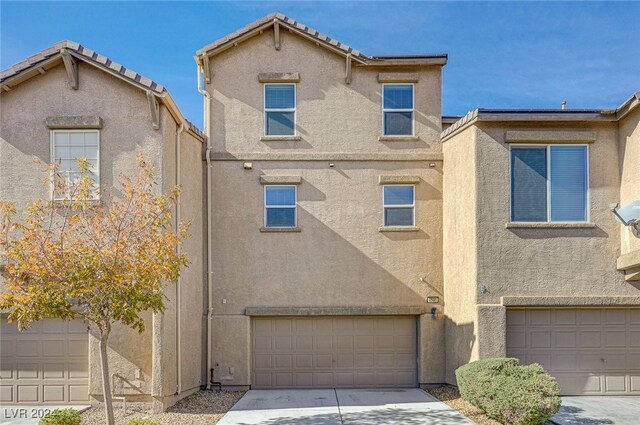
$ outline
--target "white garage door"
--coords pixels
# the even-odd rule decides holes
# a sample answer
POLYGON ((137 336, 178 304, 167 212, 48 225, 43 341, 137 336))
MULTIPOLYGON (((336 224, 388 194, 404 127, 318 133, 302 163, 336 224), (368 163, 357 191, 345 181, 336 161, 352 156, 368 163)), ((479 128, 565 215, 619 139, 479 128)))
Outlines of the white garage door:
POLYGON ((583 308, 569 308, 565 309, 527 309, 507 310, 507 356, 519 358, 524 363, 539 363, 552 375, 556 378, 564 395, 640 395, 640 309, 627 308, 615 309, 583 308))
POLYGON ((0 319, 1 344, 0 351, 0 401, 4 404, 82 404, 88 402, 88 336, 86 327, 81 320, 67 321, 56 319, 48 319, 35 323, 28 331, 18 332, 15 323, 9 325, 5 319, 0 319))
POLYGON ((417 383, 417 352, 416 319, 412 317, 318 317, 314 318, 257 318, 253 320, 253 386, 257 388, 323 388, 346 387, 415 387, 417 383))

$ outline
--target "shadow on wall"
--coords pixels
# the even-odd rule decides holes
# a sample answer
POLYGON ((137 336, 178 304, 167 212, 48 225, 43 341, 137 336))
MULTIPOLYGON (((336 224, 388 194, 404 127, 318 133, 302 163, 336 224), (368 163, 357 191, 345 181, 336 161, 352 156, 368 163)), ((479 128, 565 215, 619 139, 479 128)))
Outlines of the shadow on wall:
POLYGON ((455 370, 459 367, 472 361, 472 357, 477 337, 474 330, 474 323, 470 322, 464 323, 456 323, 448 317, 445 316, 445 336, 446 358, 446 383, 456 385, 455 370))

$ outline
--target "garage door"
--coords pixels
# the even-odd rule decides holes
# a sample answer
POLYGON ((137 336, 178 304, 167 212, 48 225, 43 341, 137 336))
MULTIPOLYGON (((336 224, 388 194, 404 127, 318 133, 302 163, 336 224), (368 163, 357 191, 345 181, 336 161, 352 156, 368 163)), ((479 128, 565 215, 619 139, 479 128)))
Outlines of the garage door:
POLYGON ((48 319, 35 323, 28 331, 18 333, 15 323, 9 325, 5 319, 0 319, 1 338, 0 357, 0 401, 4 404, 83 404, 88 402, 88 337, 86 327, 81 320, 67 321, 56 319, 48 319))
POLYGON ((315 318, 257 318, 253 320, 253 386, 259 388, 323 388, 346 387, 415 387, 417 383, 417 354, 416 319, 412 317, 319 317, 315 318))
POLYGON ((552 375, 556 377, 564 395, 640 395, 640 309, 604 309, 572 308, 570 309, 535 309, 507 310, 507 356, 519 358, 523 363, 539 363, 552 375))

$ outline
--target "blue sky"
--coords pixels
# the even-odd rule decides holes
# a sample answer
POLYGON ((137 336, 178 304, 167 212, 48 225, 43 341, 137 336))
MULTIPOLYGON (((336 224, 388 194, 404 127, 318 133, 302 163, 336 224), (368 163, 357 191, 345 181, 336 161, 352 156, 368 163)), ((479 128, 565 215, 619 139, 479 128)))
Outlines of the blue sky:
POLYGON ((610 108, 618 105, 640 88, 640 31, 637 24, 640 2, 237 2, 16 2, 0 1, 0 68, 5 68, 63 39, 77 41, 166 86, 189 119, 202 126, 202 100, 196 89, 196 69, 192 56, 197 49, 271 12, 278 11, 370 55, 449 53, 449 64, 444 68, 443 111, 445 115, 463 114, 475 108, 558 108, 564 98, 570 108, 610 108))

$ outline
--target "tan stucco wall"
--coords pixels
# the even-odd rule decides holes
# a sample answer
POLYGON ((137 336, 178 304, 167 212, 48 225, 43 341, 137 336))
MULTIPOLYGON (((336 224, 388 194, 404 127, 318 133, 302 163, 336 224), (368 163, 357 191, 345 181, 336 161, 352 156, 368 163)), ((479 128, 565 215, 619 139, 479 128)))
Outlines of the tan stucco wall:
POLYGON ((457 323, 459 314, 474 323, 477 352, 473 351, 470 359, 459 357, 459 336, 450 339, 451 332, 447 331, 447 370, 449 380, 454 368, 477 357, 502 356, 505 352, 506 310, 502 304, 502 297, 530 297, 532 306, 540 296, 562 300, 562 305, 572 305, 572 301, 587 297, 599 300, 598 305, 617 305, 611 296, 633 298, 639 295, 638 286, 624 281, 624 276, 615 268, 620 249, 620 227, 608 209, 608 205, 618 199, 620 188, 620 173, 618 151, 618 131, 616 123, 587 124, 516 124, 479 122, 443 143, 445 163, 443 215, 444 219, 444 276, 448 323, 457 323), (590 218, 591 228, 555 228, 548 226, 532 228, 507 228, 510 218, 509 146, 504 141, 506 131, 533 131, 545 133, 545 138, 559 131, 593 131, 598 135, 589 148, 590 218), (464 227, 471 240, 465 240, 463 236, 452 237, 456 225, 461 228, 459 212, 469 217, 464 227), (462 267, 465 256, 459 253, 471 251, 472 247, 476 250, 466 255, 475 256, 476 272, 470 267, 462 267), (475 155, 475 165, 468 163, 475 155), (468 200, 472 195, 476 198, 475 203, 468 200), (475 175, 475 185, 470 181, 475 175))
POLYGON ((616 261, 619 250, 620 227, 607 207, 618 198, 620 181, 618 164, 617 131, 615 124, 545 127, 550 132, 554 129, 571 130, 588 130, 597 132, 597 140, 589 146, 590 221, 596 227, 583 229, 536 228, 532 229, 504 228, 510 217, 509 182, 509 147, 504 142, 505 130, 546 130, 543 125, 515 125, 508 127, 503 124, 481 124, 478 129, 477 147, 478 151, 478 196, 482 201, 478 203, 478 282, 487 286, 487 293, 478 292, 478 304, 499 304, 501 296, 554 295, 558 296, 637 295, 638 289, 625 282, 621 273, 616 270, 616 261))
POLYGON ((476 311, 475 307, 477 300, 477 241, 475 236, 477 228, 477 196, 476 127, 470 127, 443 144, 444 164, 443 191, 443 273, 444 277, 446 348, 446 382, 455 382, 454 372, 457 367, 477 358, 476 311))
MULTIPOLYGON (((103 118, 103 127, 100 131, 100 182, 112 184, 120 173, 130 174, 136 167, 136 154, 142 153, 148 161, 156 166, 161 187, 171 184, 164 181, 167 171, 163 167, 163 156, 173 149, 176 125, 164 107, 160 108, 163 119, 161 131, 152 129, 147 98, 143 91, 80 61, 79 66, 80 89, 74 90, 69 87, 65 70, 62 64, 0 95, 0 198, 16 201, 21 209, 32 199, 48 197, 48 190, 41 184, 45 176, 34 160, 50 163, 50 131, 45 124, 47 116, 70 116, 93 115, 103 118)), ((185 338, 194 340, 188 344, 198 350, 201 339, 199 334, 195 339, 191 332, 200 332, 201 315, 202 267, 201 212, 202 188, 200 152, 202 143, 185 139, 185 155, 196 165, 183 167, 184 179, 190 180, 189 199, 183 208, 195 223, 196 238, 187 242, 184 249, 189 252, 193 268, 185 272, 185 285, 190 289, 183 291, 183 303, 195 302, 196 308, 184 307, 188 312, 183 320, 189 321, 185 338)), ((117 324, 111 336, 109 354, 111 373, 119 375, 126 380, 134 380, 136 368, 142 371, 142 381, 139 389, 125 389, 117 378, 114 392, 127 394, 131 400, 149 400, 152 393, 152 373, 153 329, 151 314, 144 314, 147 330, 141 335, 117 324)), ((90 395, 95 396, 102 394, 97 340, 91 336, 89 354, 90 368, 90 395)), ((187 363, 183 377, 191 388, 199 379, 200 361, 194 362, 195 357, 190 352, 182 360, 187 363)), ((175 393, 175 385, 169 390, 175 393)))
MULTIPOLYGON (((619 123, 620 168, 621 170, 620 203, 621 207, 633 201, 640 200, 640 107, 636 107, 636 109, 623 118, 619 123)), ((636 235, 628 228, 621 228, 621 255, 640 250, 640 236, 636 235)))
MULTIPOLYGON (((269 30, 213 57, 209 63, 214 76, 206 88, 212 96, 211 133, 214 153, 232 153, 241 160, 251 153, 253 170, 244 170, 242 161, 216 161, 212 165, 213 239, 212 254, 213 298, 211 332, 213 349, 211 362, 216 371, 215 378, 230 386, 249 385, 251 368, 250 320, 244 313, 246 307, 331 307, 430 306, 425 303, 426 295, 442 295, 441 161, 342 161, 335 153, 360 155, 440 153, 441 70, 439 66, 395 69, 419 74, 419 81, 415 84, 416 126, 417 141, 379 142, 382 121, 381 86, 377 80, 379 73, 390 69, 353 66, 351 84, 345 84, 345 58, 293 34, 281 30, 281 49, 274 50, 273 31, 269 30), (301 141, 263 141, 263 84, 258 81, 258 74, 269 72, 298 72, 301 78, 297 86, 297 131, 301 141), (260 233, 263 222, 263 188, 259 180, 261 175, 301 176, 302 182, 298 188, 298 220, 301 231, 296 233, 260 233), (382 187, 378 183, 379 175, 420 175, 416 191, 416 232, 381 233, 377 230, 382 224, 382 187), (262 154, 321 154, 327 154, 327 161, 268 161, 262 154)), ((424 318, 419 321, 420 383, 443 382, 443 320, 441 314, 438 319, 424 318)))
MULTIPOLYGON (((291 306, 425 306, 425 296, 442 293, 441 256, 441 168, 439 162, 433 169, 423 162, 338 162, 331 169, 326 162, 253 162, 253 170, 244 170, 242 161, 215 162, 213 169, 213 271, 214 322, 222 320, 224 324, 214 324, 212 336, 214 342, 213 365, 224 377, 231 366, 235 368, 235 379, 227 379, 229 385, 248 385, 250 365, 244 364, 245 358, 236 354, 246 348, 234 342, 248 339, 248 335, 236 334, 250 331, 244 316, 245 307, 258 306, 286 307, 291 306), (301 233, 260 233, 263 223, 263 187, 258 180, 261 175, 282 175, 303 177, 298 189, 298 221, 301 233), (377 230, 382 225, 382 187, 378 183, 379 175, 420 175, 420 181, 416 186, 416 232, 382 233, 377 230), (233 338, 228 337, 230 323, 234 323, 233 338), (228 315, 237 315, 238 321, 230 322, 228 315)), ((421 326, 424 330, 422 343, 423 357, 421 382, 442 382, 442 322, 426 320, 421 326)))
MULTIPOLYGON (((279 51, 274 50, 273 33, 271 29, 213 57, 209 63, 214 75, 207 88, 212 96, 212 140, 215 151, 244 152, 271 152, 276 151, 297 152, 415 152, 428 148, 433 151, 440 151, 439 141, 441 105, 441 68, 437 66, 408 69, 412 73, 418 72, 419 80, 415 85, 416 124, 415 131, 420 140, 405 142, 379 142, 378 137, 381 133, 382 114, 381 109, 381 86, 377 80, 379 72, 389 71, 389 68, 375 68, 353 65, 351 85, 345 84, 345 59, 296 35, 281 30, 281 47, 279 51), (299 72, 300 81, 297 85, 297 131, 302 140, 294 142, 259 141, 263 131, 263 84, 258 81, 258 74, 266 72, 299 72)), ((403 71, 394 67, 393 72, 403 71)))

